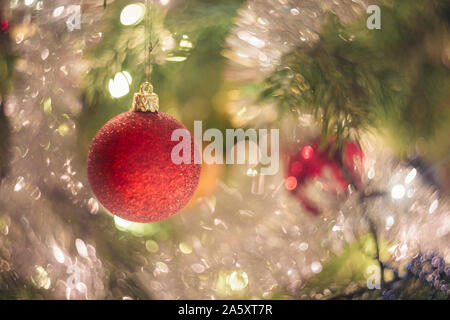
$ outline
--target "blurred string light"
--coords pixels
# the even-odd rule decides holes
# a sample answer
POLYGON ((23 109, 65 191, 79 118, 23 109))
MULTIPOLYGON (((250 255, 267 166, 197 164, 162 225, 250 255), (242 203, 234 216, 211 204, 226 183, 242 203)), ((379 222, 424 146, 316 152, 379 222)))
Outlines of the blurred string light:
POLYGON ((146 250, 151 253, 155 253, 158 252, 159 248, 159 247, 158 243, 154 240, 147 240, 145 243, 146 250))
POLYGON ((318 261, 314 261, 313 263, 312 261, 311 267, 311 271, 316 274, 321 272, 322 270, 322 264, 318 261))
POLYGON ((64 253, 62 251, 57 245, 54 245, 52 249, 54 257, 55 257, 56 261, 60 263, 64 263, 65 259, 64 253))
POLYGON ((436 210, 438 208, 439 202, 437 199, 435 200, 434 200, 430 206, 429 210, 429 214, 433 214, 436 210))
POLYGON ((57 17, 61 15, 64 11, 64 6, 60 6, 56 8, 53 11, 53 17, 57 17))
POLYGON ((142 21, 146 9, 144 5, 140 3, 135 3, 137 4, 132 4, 125 6, 120 15, 120 21, 123 25, 128 26, 137 24, 142 21))
POLYGON ((174 56, 172 57, 168 57, 167 56, 166 61, 173 62, 181 62, 186 60, 187 58, 188 57, 178 56, 174 56))
POLYGON ((235 291, 239 291, 243 290, 247 287, 248 283, 249 282, 247 273, 241 270, 236 270, 231 273, 227 278, 227 282, 231 289, 231 290, 235 291))
POLYGON ((162 32, 161 49, 163 51, 167 51, 172 50, 175 46, 175 41, 171 34, 166 31, 167 32, 162 32))
POLYGON ((395 220, 392 216, 388 216, 385 221, 385 226, 386 230, 389 230, 394 224, 395 220))
POLYGON ((374 168, 370 168, 367 174, 369 180, 370 178, 370 180, 374 179, 375 175, 375 171, 374 168))
POLYGON ((141 237, 142 236, 151 236, 157 234, 161 230, 160 223, 138 223, 126 220, 121 218, 117 216, 114 216, 114 221, 115 225, 118 230, 123 231, 129 232, 135 236, 141 237))
POLYGON ((133 222, 123 219, 117 216, 114 216, 114 220, 116 227, 120 230, 126 230, 133 222))
MULTIPOLYGON (((222 270, 218 271, 217 276, 215 280, 214 287, 216 293, 220 296, 231 296, 235 294, 239 294, 245 291, 245 289, 248 287, 249 281, 248 273, 240 269, 235 270, 222 270)), ((200 264, 193 264, 191 268, 200 271, 204 272, 204 267, 200 264)))
POLYGON ((412 182, 416 176, 417 175, 417 171, 414 167, 408 174, 405 179, 405 184, 408 184, 412 182))
POLYGON ((190 41, 188 36, 187 35, 183 35, 179 45, 180 45, 180 48, 187 50, 191 49, 193 46, 192 42, 190 41))
MULTIPOLYGON (((185 34, 184 34, 181 39, 179 43, 179 47, 181 51, 186 51, 184 52, 190 51, 193 47, 193 43, 189 40, 189 36, 185 34)), ((166 61, 171 62, 181 62, 186 60, 188 58, 185 56, 180 56, 170 56, 166 57, 166 61)), ((170 38, 167 38, 167 43, 170 47, 174 48, 173 47, 171 42, 174 40, 170 38)))
POLYGON ((251 45, 255 47, 260 49, 265 47, 265 42, 262 40, 252 35, 247 31, 239 31, 237 34, 237 35, 240 39, 245 41, 251 45))
POLYGON ((294 190, 297 186, 297 180, 294 176, 290 176, 286 179, 285 184, 286 189, 290 191, 294 190))
POLYGON ((16 181, 16 183, 14 187, 14 191, 17 192, 21 190, 25 187, 25 183, 24 178, 25 177, 19 176, 16 181))
POLYGON ((129 93, 130 89, 131 88, 129 88, 132 82, 132 78, 130 74, 126 71, 122 71, 115 74, 114 79, 110 79, 109 81, 108 88, 112 97, 117 98, 123 97, 124 96, 129 93))
POLYGON ((406 192, 404 185, 398 184, 394 186, 391 191, 391 195, 393 199, 397 199, 398 200, 403 198, 406 192))

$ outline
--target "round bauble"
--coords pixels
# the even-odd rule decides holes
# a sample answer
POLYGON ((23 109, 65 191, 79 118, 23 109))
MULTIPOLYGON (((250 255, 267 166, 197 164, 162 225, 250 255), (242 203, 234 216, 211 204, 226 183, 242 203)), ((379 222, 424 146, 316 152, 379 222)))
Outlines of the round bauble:
POLYGON ((345 195, 348 185, 351 184, 356 188, 361 188, 361 175, 363 164, 364 155, 361 149, 357 143, 350 141, 345 143, 341 154, 338 150, 334 149, 334 140, 332 140, 323 148, 319 148, 320 142, 316 140, 300 147, 293 154, 287 154, 287 173, 284 187, 296 196, 306 210, 315 215, 322 213, 319 203, 323 204, 328 202, 329 206, 333 207, 333 201, 338 200, 341 195, 345 195))
POLYGON ((103 126, 96 135, 90 147, 87 166, 89 183, 96 197, 105 208, 113 214, 123 219, 135 222, 156 222, 170 217, 186 205, 196 189, 200 177, 201 166, 193 161, 196 147, 191 136, 191 163, 175 164, 171 158, 172 148, 180 142, 171 140, 172 132, 177 129, 186 129, 181 123, 169 115, 158 112, 148 112, 130 111, 121 114, 112 119, 103 126))

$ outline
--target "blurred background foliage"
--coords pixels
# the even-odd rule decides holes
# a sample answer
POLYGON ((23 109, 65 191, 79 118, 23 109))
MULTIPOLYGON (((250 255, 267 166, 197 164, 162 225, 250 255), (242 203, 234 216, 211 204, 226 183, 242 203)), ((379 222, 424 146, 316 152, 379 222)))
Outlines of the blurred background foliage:
MULTIPOLYGON (((419 3, 413 0, 381 1, 382 30, 368 30, 365 15, 356 21, 344 24, 331 12, 320 30, 320 39, 310 49, 296 48, 283 56, 279 69, 261 83, 234 83, 224 78, 224 67, 227 62, 225 40, 237 11, 243 4, 243 0, 218 1, 196 0, 181 2, 172 7, 156 6, 152 9, 153 26, 152 37, 156 47, 151 57, 152 65, 151 81, 155 91, 160 97, 161 111, 170 114, 192 129, 194 120, 202 119, 204 127, 226 128, 236 126, 228 107, 233 89, 237 88, 242 96, 254 96, 261 92, 259 102, 274 101, 281 111, 291 112, 295 109, 314 113, 321 124, 323 144, 337 135, 337 147, 342 150, 343 140, 358 138, 360 133, 368 130, 380 132, 386 141, 401 157, 409 159, 420 157, 448 168, 450 125, 450 30, 449 26, 450 6, 449 1, 435 0, 419 3)), ((120 0, 107 4, 103 23, 97 29, 103 35, 97 39, 98 43, 90 46, 86 58, 90 68, 83 81, 83 96, 84 106, 80 119, 79 141, 82 154, 86 155, 91 139, 102 125, 114 116, 130 109, 133 94, 145 79, 144 64, 144 23, 142 19, 132 25, 123 25, 119 19, 121 12, 128 2, 120 0), (123 71, 130 76, 129 93, 119 98, 113 98, 108 89, 108 83, 123 71)))
POLYGON ((447 157, 450 150, 448 139, 442 139, 450 135, 450 27, 450 2, 438 0, 422 2, 411 0, 383 1, 381 5, 381 30, 369 30, 366 26, 366 15, 352 23, 343 25, 334 14, 330 13, 320 30, 320 39, 309 49, 297 48, 283 57, 281 68, 273 73, 267 80, 267 87, 261 98, 273 98, 281 109, 289 110, 296 109, 314 113, 321 122, 323 140, 327 141, 335 135, 342 140, 357 136, 358 130, 379 130, 400 155, 406 156, 417 150, 435 160, 447 157))
MULTIPOLYGON (((230 126, 224 110, 226 103, 226 96, 223 92, 226 85, 223 80, 223 73, 226 59, 220 54, 224 47, 225 39, 233 23, 232 19, 243 0, 218 1, 196 0, 179 3, 168 12, 164 7, 156 6, 152 9, 152 40, 156 45, 151 57, 153 63, 151 79, 155 91, 160 97, 160 111, 170 114, 184 123, 191 130, 194 120, 202 119, 204 127, 217 127, 222 130, 230 126)), ((119 20, 120 12, 128 2, 120 0, 107 5, 105 29, 100 30, 103 34, 103 40, 91 48, 87 56, 90 66, 84 82, 84 97, 85 107, 80 118, 82 150, 86 155, 91 139, 102 125, 115 115, 130 109, 132 100, 132 93, 138 91, 140 86, 145 80, 144 64, 145 56, 144 44, 145 34, 143 22, 128 26, 122 25, 119 20), (117 99, 112 98, 108 90, 108 81, 114 78, 115 74, 126 70, 132 77, 129 94, 117 99)))

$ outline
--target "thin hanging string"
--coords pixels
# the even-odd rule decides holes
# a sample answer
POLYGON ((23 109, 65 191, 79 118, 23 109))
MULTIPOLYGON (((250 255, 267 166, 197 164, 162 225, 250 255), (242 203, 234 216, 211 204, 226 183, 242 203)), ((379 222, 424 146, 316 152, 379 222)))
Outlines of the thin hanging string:
POLYGON ((146 80, 150 82, 151 66, 151 59, 150 55, 153 50, 152 38, 153 20, 151 12, 152 14, 152 8, 151 4, 149 0, 145 0, 146 9, 145 26, 145 68, 146 80))

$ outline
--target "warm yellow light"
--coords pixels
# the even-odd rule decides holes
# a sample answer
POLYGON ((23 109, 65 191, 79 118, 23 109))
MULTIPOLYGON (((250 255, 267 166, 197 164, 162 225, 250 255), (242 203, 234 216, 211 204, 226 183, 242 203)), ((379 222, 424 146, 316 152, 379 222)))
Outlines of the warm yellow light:
POLYGON ((248 277, 247 273, 241 270, 237 270, 239 271, 234 271, 227 277, 227 281, 232 291, 240 291, 246 288, 248 284, 248 277))
POLYGON ((190 40, 182 39, 180 42, 180 47, 188 49, 192 48, 193 46, 192 42, 188 41, 190 40))
POLYGON ((132 81, 132 77, 131 76, 127 71, 122 71, 124 72, 117 72, 114 78, 109 80, 108 88, 112 97, 117 98, 124 96, 129 93, 129 87, 132 81))
POLYGON ((188 57, 179 56, 176 56, 172 57, 168 57, 167 56, 166 61, 173 62, 181 62, 186 60, 187 58, 188 57))
POLYGON ((120 15, 120 21, 122 24, 127 26, 136 24, 140 22, 144 16, 145 10, 145 6, 141 4, 132 4, 125 6, 120 15))
MULTIPOLYGON (((129 232, 135 236, 141 237, 146 236, 153 236, 161 230, 161 227, 159 223, 139 223, 126 220, 121 218, 117 216, 114 216, 114 222, 117 229, 122 231, 129 232)), ((158 250, 157 248, 155 252, 158 250)))
POLYGON ((133 224, 133 222, 123 219, 117 216, 114 216, 114 221, 118 229, 125 229, 131 225, 133 224))

